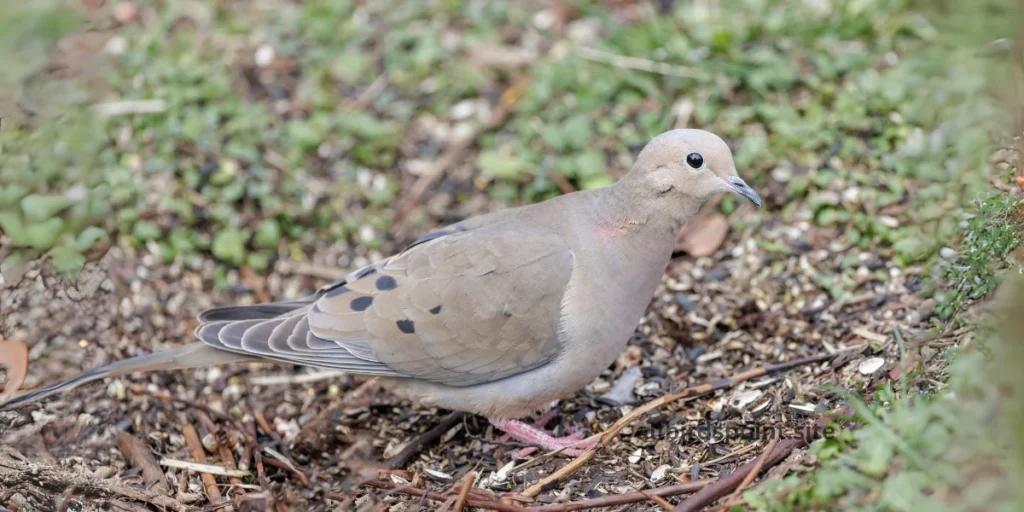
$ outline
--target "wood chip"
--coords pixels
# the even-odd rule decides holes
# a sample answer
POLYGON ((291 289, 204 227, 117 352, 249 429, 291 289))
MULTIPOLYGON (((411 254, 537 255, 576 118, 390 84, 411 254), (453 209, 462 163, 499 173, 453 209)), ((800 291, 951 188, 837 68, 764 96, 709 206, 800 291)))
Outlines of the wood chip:
POLYGON ((242 478, 250 476, 252 472, 240 470, 234 470, 215 465, 207 464, 165 458, 158 461, 161 466, 187 470, 192 472, 205 473, 212 475, 235 477, 242 478))
POLYGON ((166 481, 165 476, 148 446, 140 440, 124 431, 118 431, 117 436, 118 449, 131 466, 141 468, 141 474, 147 488, 162 494, 170 494, 170 488, 166 481))
POLYGON ((880 357, 874 357, 863 360, 858 366, 858 372, 864 375, 872 375, 885 364, 885 360, 880 357))
POLYGON ((13 339, 5 340, 0 336, 0 366, 6 368, 7 374, 7 379, 2 393, 0 393, 0 402, 4 402, 12 398, 22 385, 27 375, 28 359, 28 349, 26 345, 23 341, 13 339))

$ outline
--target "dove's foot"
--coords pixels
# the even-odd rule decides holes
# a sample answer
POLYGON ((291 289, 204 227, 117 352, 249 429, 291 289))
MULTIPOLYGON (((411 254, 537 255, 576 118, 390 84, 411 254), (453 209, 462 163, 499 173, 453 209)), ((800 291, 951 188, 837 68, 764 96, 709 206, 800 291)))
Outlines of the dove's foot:
MULTIPOLYGON (((560 450, 566 455, 573 456, 581 454, 584 450, 597 442, 598 436, 584 439, 579 432, 566 436, 556 437, 542 427, 555 416, 549 414, 543 416, 531 425, 526 424, 518 420, 500 419, 490 419, 491 424, 511 437, 517 440, 549 451, 560 450)), ((528 455, 521 450, 514 455, 518 457, 528 455)))

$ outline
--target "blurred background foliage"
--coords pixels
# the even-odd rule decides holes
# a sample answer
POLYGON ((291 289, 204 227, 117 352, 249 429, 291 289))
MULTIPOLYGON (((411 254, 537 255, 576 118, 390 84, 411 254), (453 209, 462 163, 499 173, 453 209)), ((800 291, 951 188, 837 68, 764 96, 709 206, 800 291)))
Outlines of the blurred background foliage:
MULTIPOLYGON (((975 2, 890 0, 747 0, 590 3, 568 0, 551 9, 530 2, 459 0, 392 3, 331 0, 244 2, 112 2, 95 10, 83 1, 5 2, 0 15, 0 271, 9 280, 29 261, 47 252, 56 266, 71 276, 112 244, 194 269, 213 259, 221 276, 242 266, 263 272, 280 260, 304 261, 318 241, 329 240, 360 258, 380 257, 426 228, 491 208, 546 199, 566 191, 604 186, 627 172, 633 156, 654 134, 684 125, 714 131, 733 144, 739 171, 766 198, 766 209, 792 222, 836 228, 836 242, 853 248, 834 274, 817 274, 814 280, 837 300, 853 292, 864 252, 924 272, 919 293, 936 299, 943 322, 996 288, 1003 258, 1018 245, 1021 235, 1016 162, 1008 135, 1020 108, 999 94, 1011 59, 1018 22, 1012 0, 975 2), (473 146, 402 216, 398 207, 446 149, 474 135, 473 146)), ((904 509, 908 488, 921 494, 947 475, 904 467, 883 484, 890 456, 906 446, 891 442, 894 431, 933 464, 961 464, 942 449, 959 439, 977 442, 985 423, 960 423, 940 399, 888 410, 889 404, 910 396, 888 389, 890 399, 864 406, 859 417, 873 426, 817 449, 826 469, 785 483, 778 500, 751 493, 747 498, 759 507, 820 506, 856 489, 875 492, 883 508, 904 509), (941 417, 953 422, 941 435, 927 429, 941 417)), ((993 384, 967 378, 984 373, 985 357, 978 351, 949 368, 957 397, 993 384)), ((776 239, 754 238, 768 254, 798 250, 776 239)), ((740 205, 730 196, 713 206, 729 215, 740 205)), ((874 269, 878 281, 889 279, 884 269, 874 269)), ((998 443, 976 453, 1000 451, 998 443)))

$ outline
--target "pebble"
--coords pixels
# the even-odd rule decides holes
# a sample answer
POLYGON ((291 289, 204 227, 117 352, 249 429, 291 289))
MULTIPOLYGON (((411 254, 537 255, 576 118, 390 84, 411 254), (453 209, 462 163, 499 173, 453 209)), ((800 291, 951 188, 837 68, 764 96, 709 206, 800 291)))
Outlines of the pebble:
POLYGON ((885 360, 880 357, 871 357, 861 362, 858 366, 858 372, 864 375, 872 375, 877 371, 885 364, 885 360))
POLYGON ((270 45, 264 44, 257 49, 254 56, 254 60, 257 66, 261 67, 265 67, 272 63, 275 57, 275 51, 270 45))

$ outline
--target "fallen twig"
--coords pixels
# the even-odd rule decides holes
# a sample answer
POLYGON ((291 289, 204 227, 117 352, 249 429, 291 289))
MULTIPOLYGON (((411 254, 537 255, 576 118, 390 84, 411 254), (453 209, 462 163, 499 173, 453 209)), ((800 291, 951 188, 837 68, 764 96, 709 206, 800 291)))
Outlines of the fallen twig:
POLYGON ((644 414, 667 404, 682 400, 690 400, 718 390, 729 388, 748 380, 827 360, 833 358, 837 354, 823 354, 742 372, 732 377, 716 380, 709 383, 685 389, 679 392, 663 396, 635 409, 612 425, 606 432, 600 435, 600 440, 591 446, 569 463, 550 475, 526 489, 522 494, 531 498, 538 495, 549 486, 573 474, 594 457, 599 449, 610 442, 627 426, 644 414))
POLYGON ((650 501, 654 501, 656 503, 665 510, 671 510, 672 504, 662 497, 652 493, 649 491, 639 491, 647 496, 650 501))
POLYGON ((163 458, 158 462, 162 466, 179 469, 183 469, 204 474, 222 476, 246 477, 252 474, 248 471, 233 469, 229 469, 224 467, 211 464, 163 458))
POLYGON ((469 471, 463 480, 463 486, 459 493, 452 512, 462 512, 468 497, 470 491, 476 483, 477 475, 474 471, 469 471))
MULTIPOLYGON (((232 449, 237 443, 237 439, 225 429, 221 428, 214 424, 207 414, 201 411, 197 411, 196 415, 202 425, 215 437, 217 444, 218 455, 222 463, 229 469, 239 469, 235 460, 232 449)), ((236 486, 244 484, 239 477, 229 477, 229 483, 236 486)))
POLYGON ((124 431, 117 431, 117 445, 119 450, 131 466, 141 468, 141 474, 147 488, 159 493, 166 495, 170 493, 170 488, 166 481, 165 476, 148 446, 138 439, 124 431))
POLYGON ((650 72, 663 75, 691 78, 698 76, 696 72, 690 68, 666 63, 657 62, 642 58, 619 55, 584 46, 576 46, 576 53, 585 59, 608 64, 615 67, 650 72))
POLYGON ((117 101, 92 105, 91 108, 99 117, 112 117, 129 114, 143 114, 160 113, 166 111, 166 102, 161 99, 155 99, 153 100, 133 100, 117 101))
POLYGON ((699 510, 735 489, 756 469, 761 470, 774 465, 786 458, 795 448, 804 444, 803 439, 788 439, 778 443, 770 453, 742 466, 730 474, 723 477, 716 482, 699 491, 675 507, 671 512, 695 512, 699 510))
MULTIPOLYGON (((182 434, 194 460, 197 464, 188 463, 184 461, 176 461, 168 459, 162 459, 159 464, 169 467, 181 468, 199 472, 210 503, 219 503, 222 498, 213 475, 214 472, 227 471, 222 467, 206 465, 205 453, 196 430, 190 423, 184 422, 182 426, 182 434)), ((221 473, 226 477, 226 473, 221 473)))
POLYGON ((304 486, 308 486, 310 484, 309 479, 305 476, 304 472, 299 469, 296 463, 284 455, 269 447, 263 445, 262 449, 274 459, 266 459, 265 462, 270 462, 271 460, 275 460, 279 462, 283 465, 283 469, 290 471, 297 476, 304 486))
POLYGON ((414 457, 423 451, 425 447, 435 442, 439 439, 450 429, 461 421, 468 414, 463 412, 452 412, 443 418, 438 425, 413 440, 407 445, 397 454, 389 459, 384 463, 384 467, 388 469, 401 469, 414 457))
POLYGON ((775 436, 769 443, 762 454, 756 459, 756 463, 727 501, 727 504, 738 502, 742 493, 753 481, 762 470, 766 459, 773 451, 779 440, 779 435, 777 431, 775 436))

